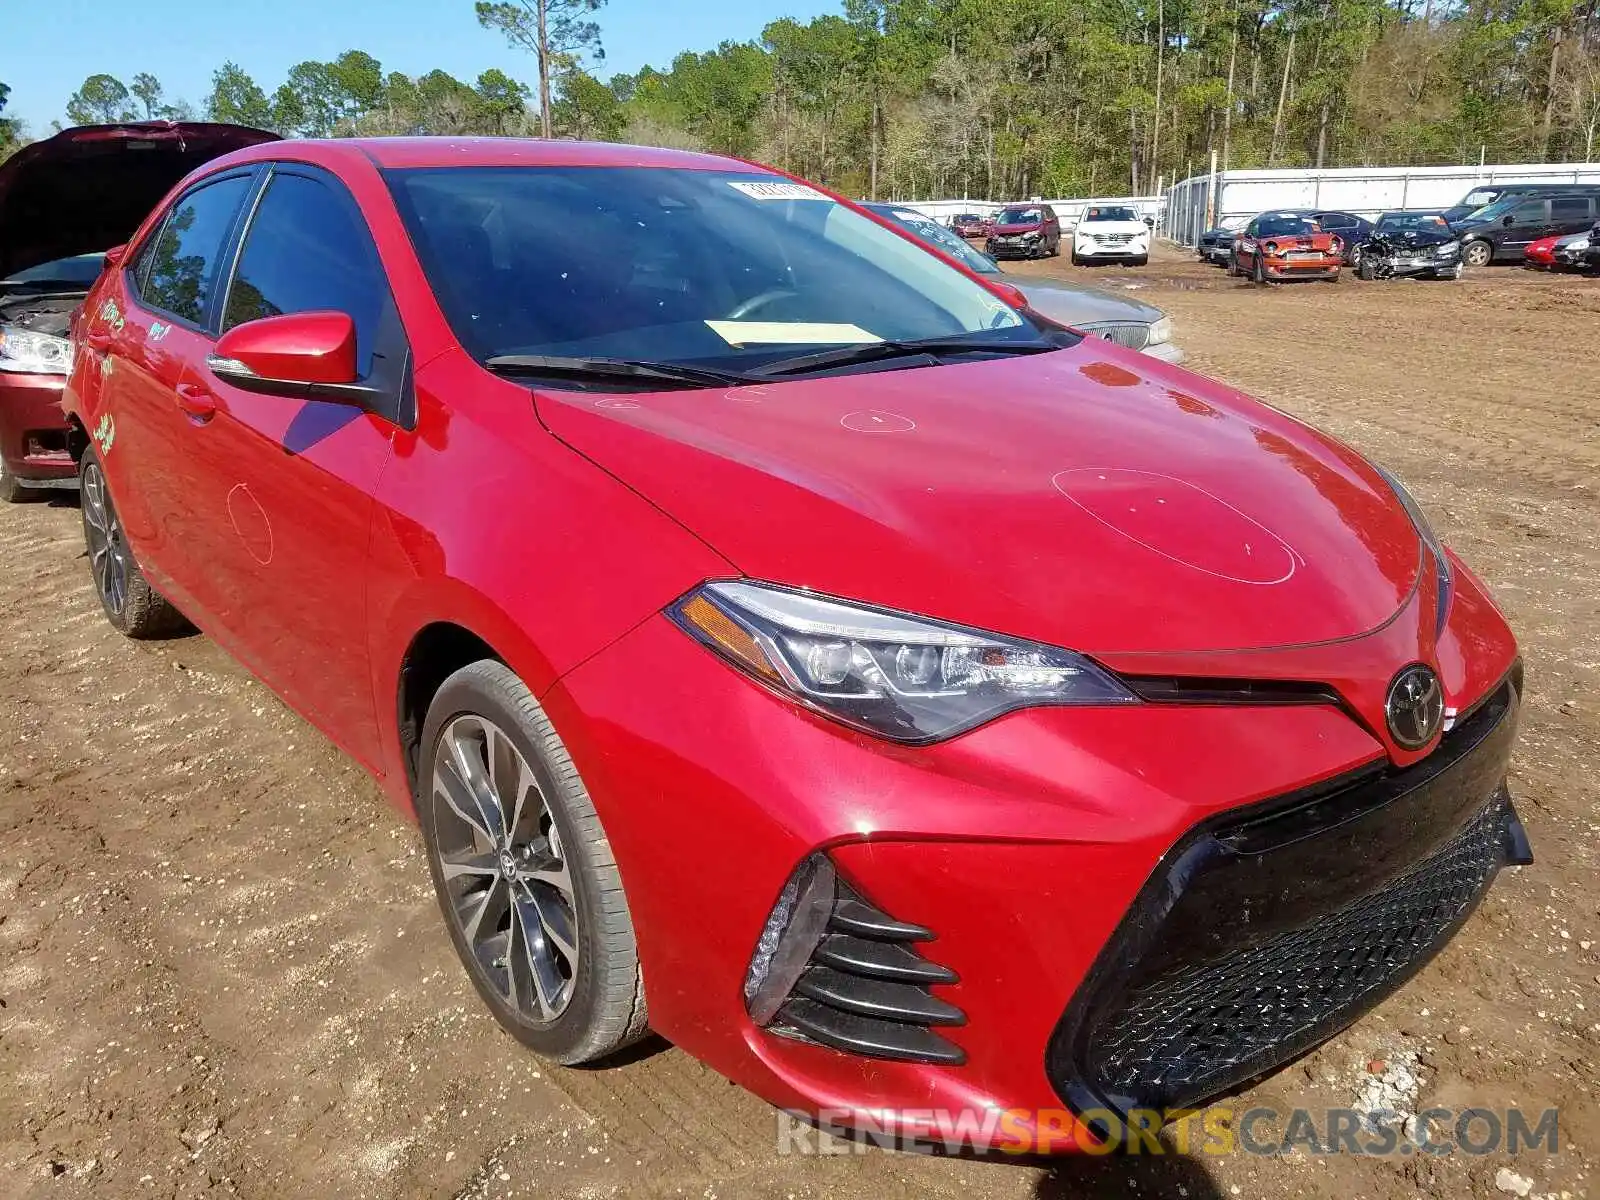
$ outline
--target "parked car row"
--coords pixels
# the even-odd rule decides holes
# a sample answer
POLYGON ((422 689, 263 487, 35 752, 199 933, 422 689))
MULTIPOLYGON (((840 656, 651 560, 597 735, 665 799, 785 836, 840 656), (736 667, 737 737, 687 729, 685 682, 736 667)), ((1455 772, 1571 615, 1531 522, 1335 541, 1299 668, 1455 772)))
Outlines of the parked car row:
MULTIPOLYGON (((1201 260, 1227 266, 1232 273, 1257 275, 1256 232, 1266 224, 1287 228, 1286 222, 1298 220, 1303 235, 1330 234, 1340 242, 1343 264, 1355 267, 1363 279, 1413 274, 1433 278, 1458 278, 1462 268, 1529 259, 1537 266, 1583 266, 1591 229, 1600 221, 1600 185, 1538 183, 1501 185, 1475 189, 1457 205, 1438 213, 1401 212, 1384 214, 1377 223, 1345 211, 1300 209, 1263 213, 1251 218, 1233 217, 1201 234, 1196 251, 1201 260), (1370 271, 1362 270, 1364 255, 1378 254, 1370 271)), ((1304 252, 1316 247, 1295 242, 1295 260, 1267 256, 1263 275, 1268 279, 1318 273, 1304 252)))
POLYGON ((1140 215, 1134 207, 1121 205, 1088 205, 1072 227, 1065 227, 1052 205, 1034 202, 1006 206, 990 218, 967 212, 952 217, 947 228, 967 240, 983 240, 986 252, 994 259, 1052 257, 1059 254, 1063 238, 1070 235, 1071 256, 1074 266, 1097 262, 1115 262, 1133 266, 1147 265, 1154 220, 1140 215))

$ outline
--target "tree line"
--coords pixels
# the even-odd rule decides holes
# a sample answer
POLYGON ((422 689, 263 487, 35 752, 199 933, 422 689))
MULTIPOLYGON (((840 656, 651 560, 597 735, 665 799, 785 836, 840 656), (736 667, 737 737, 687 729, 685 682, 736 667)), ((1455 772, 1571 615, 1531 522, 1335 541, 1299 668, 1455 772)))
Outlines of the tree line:
MULTIPOLYGON (((1212 151, 1229 167, 1389 165, 1594 159, 1600 144, 1600 0, 921 0, 845 0, 841 11, 806 21, 777 19, 755 40, 684 52, 663 67, 601 78, 600 0, 479 1, 473 11, 480 25, 530 54, 534 87, 490 69, 469 84, 438 70, 416 77, 389 71, 364 50, 295 66, 271 93, 231 61, 216 69, 202 114, 306 137, 419 133, 571 136, 713 150, 767 161, 856 194, 878 197, 1136 194, 1207 168, 1212 151)), ((91 76, 67 106, 70 121, 187 114, 189 106, 165 101, 159 81, 141 73, 127 86, 109 76, 91 76)))

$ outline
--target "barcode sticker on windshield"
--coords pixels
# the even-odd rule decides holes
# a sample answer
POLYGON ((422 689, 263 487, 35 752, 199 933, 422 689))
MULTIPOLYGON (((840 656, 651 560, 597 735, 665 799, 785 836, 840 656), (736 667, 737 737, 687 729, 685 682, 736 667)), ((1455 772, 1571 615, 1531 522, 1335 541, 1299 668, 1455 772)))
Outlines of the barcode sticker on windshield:
POLYGON ((787 181, 762 182, 744 181, 729 181, 731 187, 757 200, 828 200, 827 196, 805 185, 787 181))

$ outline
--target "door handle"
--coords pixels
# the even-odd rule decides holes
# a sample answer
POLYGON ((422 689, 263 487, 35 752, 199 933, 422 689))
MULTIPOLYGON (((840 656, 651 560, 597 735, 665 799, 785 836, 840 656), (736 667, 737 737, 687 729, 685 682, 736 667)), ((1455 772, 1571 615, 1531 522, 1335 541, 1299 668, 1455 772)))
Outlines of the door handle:
POLYGON ((180 383, 175 390, 175 401, 178 408, 193 420, 203 423, 210 420, 218 411, 218 402, 214 395, 202 385, 194 383, 180 383))

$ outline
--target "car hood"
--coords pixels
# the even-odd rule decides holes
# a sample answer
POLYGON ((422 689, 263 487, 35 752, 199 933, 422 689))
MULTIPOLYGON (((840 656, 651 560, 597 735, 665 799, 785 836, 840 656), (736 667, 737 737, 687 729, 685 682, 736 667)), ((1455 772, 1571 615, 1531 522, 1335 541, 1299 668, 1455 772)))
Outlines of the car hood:
POLYGON ((1001 237, 1014 236, 1028 232, 1041 231, 1044 226, 1044 222, 1036 222, 1013 224, 1003 224, 995 223, 989 226, 988 232, 992 235, 1001 237))
POLYGON ((268 131, 226 124, 163 121, 76 127, 26 146, 0 165, 0 277, 59 258, 106 249, 127 240, 149 212, 177 181, 206 161, 239 148, 278 138, 268 131))
POLYGON ((1049 318, 1071 326, 1110 321, 1134 321, 1151 324, 1163 315, 1159 308, 1133 300, 1117 297, 1092 288, 1054 282, 1042 283, 1033 277, 1001 273, 999 277, 1024 293, 1031 308, 1049 318))
POLYGON ((1076 230, 1088 236, 1099 236, 1107 234, 1144 234, 1149 232, 1149 228, 1141 221, 1097 221, 1077 224, 1076 230))
POLYGON ((1417 585, 1422 546, 1409 519, 1379 474, 1350 450, 1240 393, 1095 338, 1043 355, 732 388, 618 396, 535 390, 536 409, 549 430, 683 523, 747 575, 1092 652, 1212 651, 1323 642, 1367 633, 1393 617, 1417 585))

